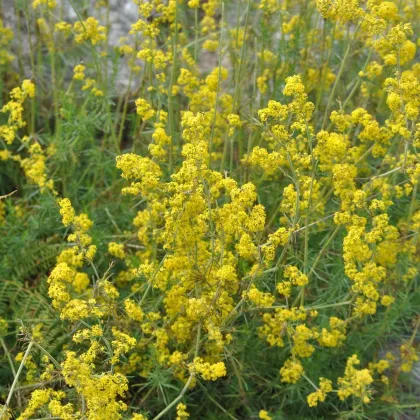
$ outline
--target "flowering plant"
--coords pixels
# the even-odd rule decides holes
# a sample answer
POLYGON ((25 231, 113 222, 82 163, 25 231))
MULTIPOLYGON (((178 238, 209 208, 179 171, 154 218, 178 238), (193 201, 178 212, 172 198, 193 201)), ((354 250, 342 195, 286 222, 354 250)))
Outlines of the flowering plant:
POLYGON ((117 44, 112 37, 111 6, 104 0, 89 6, 70 1, 76 20, 66 17, 64 6, 50 0, 16 3, 17 40, 9 29, 0 24, 0 70, 7 94, 1 109, 0 138, 0 232, 3 239, 0 248, 0 338, 6 369, 0 418, 112 419, 259 418, 388 418, 402 412, 415 415, 420 408, 410 372, 418 360, 420 229, 419 184, 420 176, 420 65, 417 61, 419 3, 410 1, 340 0, 257 1, 135 0, 139 17, 117 44))

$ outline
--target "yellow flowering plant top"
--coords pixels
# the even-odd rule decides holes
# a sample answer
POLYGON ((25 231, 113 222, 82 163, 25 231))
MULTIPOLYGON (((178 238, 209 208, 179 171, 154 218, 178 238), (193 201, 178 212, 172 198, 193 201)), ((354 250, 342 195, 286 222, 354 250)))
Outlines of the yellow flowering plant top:
POLYGON ((0 81, 3 89, 0 107, 0 419, 126 420, 191 419, 359 419, 418 418, 420 410, 419 378, 420 160, 420 2, 408 0, 257 0, 127 0, 118 4, 121 10, 138 10, 122 25, 115 21, 112 2, 70 1, 69 5, 51 0, 33 0, 13 4, 13 22, 0 20, 0 81))

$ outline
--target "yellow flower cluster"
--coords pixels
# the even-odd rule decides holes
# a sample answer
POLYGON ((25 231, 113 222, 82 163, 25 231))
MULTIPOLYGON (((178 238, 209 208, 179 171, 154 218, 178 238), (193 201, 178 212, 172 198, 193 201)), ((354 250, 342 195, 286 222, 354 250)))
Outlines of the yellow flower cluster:
POLYGON ((124 303, 125 309, 129 318, 136 321, 140 322, 144 319, 144 315, 143 311, 140 306, 136 304, 133 300, 129 299, 126 299, 124 303))
POLYGON ((417 355, 415 350, 413 346, 409 343, 406 343, 401 345, 400 349, 401 357, 403 363, 401 365, 401 370, 404 372, 409 372, 413 369, 413 364, 419 360, 419 356, 417 355))
POLYGON ((141 116, 144 121, 146 121, 154 117, 155 116, 155 112, 151 106, 145 99, 140 98, 135 101, 135 102, 137 114, 141 116))
POLYGON ((14 88, 10 94, 10 101, 1 108, 0 112, 5 113, 9 113, 8 124, 0 126, 0 137, 4 139, 7 144, 12 144, 16 136, 18 129, 23 127, 27 124, 23 119, 23 112, 24 110, 23 105, 27 97, 34 98, 35 94, 35 85, 29 80, 24 80, 21 87, 14 88))
POLYGON ((320 378, 319 386, 318 390, 308 395, 307 398, 308 405, 311 407, 317 406, 319 401, 320 402, 324 402, 326 398, 327 393, 331 392, 333 388, 332 387, 332 382, 329 380, 324 378, 320 378))
POLYGON ((119 332, 116 328, 112 328, 112 333, 115 339, 111 342, 113 349, 113 356, 111 360, 111 364, 117 364, 120 360, 120 356, 124 354, 129 352, 136 344, 136 339, 120 331, 119 332))
POLYGON ((161 169, 157 164, 147 157, 143 158, 134 154, 125 154, 117 157, 117 168, 122 170, 123 177, 128 180, 134 180, 130 187, 125 187, 122 194, 129 194, 136 195, 140 193, 146 194, 151 191, 159 185, 159 181, 161 174, 161 169))
POLYGON ((72 25, 70 23, 63 21, 59 21, 61 22, 56 23, 54 27, 57 32, 64 34, 64 36, 68 37, 71 33, 72 29, 72 25))
POLYGON ((6 65, 13 61, 15 57, 8 50, 13 38, 13 33, 12 29, 5 27, 2 19, 0 19, 0 65, 6 65))
POLYGON ((56 6, 56 1, 54 0, 35 0, 32 2, 32 6, 35 10, 36 9, 39 7, 44 5, 45 6, 50 9, 54 9, 56 6))
POLYGON ((204 362, 202 358, 196 357, 189 367, 190 371, 198 374, 205 380, 210 380, 214 381, 218 378, 226 376, 226 368, 224 362, 219 362, 212 364, 208 362, 204 362))
POLYGON ((281 380, 282 382, 291 383, 295 383, 301 378, 304 373, 303 367, 299 360, 288 359, 280 370, 281 380))
POLYGON ((370 390, 369 386, 373 383, 373 379, 368 369, 363 369, 359 370, 354 367, 360 364, 360 362, 357 356, 353 354, 347 361, 345 372, 345 376, 338 378, 338 382, 339 386, 338 395, 342 401, 350 396, 358 397, 362 402, 366 404, 370 402, 370 390))
POLYGON ((29 148, 29 157, 20 160, 20 164, 27 178, 30 182, 39 186, 42 193, 47 189, 53 192, 53 194, 57 194, 54 190, 54 183, 52 179, 48 179, 47 173, 47 167, 46 162, 47 158, 46 154, 51 153, 51 149, 43 150, 39 143, 33 143, 29 148))
POLYGON ((297 267, 293 266, 287 266, 283 272, 284 278, 288 279, 277 284, 277 290, 280 294, 290 298, 292 291, 292 285, 301 287, 305 286, 308 282, 308 276, 299 271, 297 267))
POLYGON ((91 347, 89 351, 78 358, 75 352, 68 352, 65 360, 62 364, 62 375, 67 385, 72 387, 85 399, 87 408, 87 415, 89 419, 96 420, 109 418, 122 419, 120 412, 127 409, 127 405, 118 399, 124 396, 128 388, 127 380, 121 373, 107 373, 100 376, 95 375, 92 366, 93 360, 99 350, 91 347))
POLYGON ((177 406, 176 410, 177 414, 176 420, 181 420, 190 417, 189 413, 187 411, 187 407, 185 404, 181 403, 180 402, 177 406))
POLYGON ((125 259, 126 255, 124 250, 124 246, 125 245, 114 242, 110 242, 108 245, 108 251, 111 255, 120 259, 125 259))
POLYGON ((81 64, 75 66, 73 71, 74 71, 73 79, 76 80, 83 80, 85 77, 85 66, 81 64))
POLYGON ((98 20, 92 17, 88 17, 85 21, 79 21, 75 22, 73 28, 76 34, 75 38, 75 42, 79 44, 89 41, 94 45, 103 41, 106 40, 106 27, 99 24, 98 20))
POLYGON ((61 401, 65 398, 66 394, 62 391, 56 391, 50 388, 34 390, 31 395, 31 398, 26 408, 18 418, 18 420, 26 420, 32 418, 38 411, 42 407, 48 404, 47 408, 50 414, 61 418, 64 420, 69 420, 73 418, 74 414, 74 409, 72 404, 70 403, 63 405, 61 401))

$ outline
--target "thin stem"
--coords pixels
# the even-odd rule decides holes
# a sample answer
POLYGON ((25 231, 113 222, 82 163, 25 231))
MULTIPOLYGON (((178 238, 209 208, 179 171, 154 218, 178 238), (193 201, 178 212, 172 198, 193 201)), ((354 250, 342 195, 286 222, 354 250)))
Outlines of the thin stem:
POLYGON ((210 169, 211 163, 211 156, 212 152, 213 142, 215 131, 216 120, 217 112, 217 108, 219 99, 220 85, 221 78, 222 56, 222 44, 224 25, 224 3, 222 3, 221 29, 220 35, 218 55, 219 64, 218 69, 218 76, 216 96, 214 107, 214 111, 213 116, 211 133, 208 150, 209 150, 209 163, 208 165, 210 169))
MULTIPOLYGON (((163 416, 182 399, 184 395, 188 389, 192 381, 195 376, 195 372, 192 372, 189 377, 185 385, 181 391, 177 398, 176 398, 163 410, 156 416, 152 420, 157 420, 163 416)), ((198 357, 199 346, 201 334, 201 324, 198 324, 198 327, 196 343, 195 347, 194 358, 198 357)))
POLYGON ((198 35, 199 31, 198 20, 198 7, 196 7, 194 11, 194 62, 197 63, 198 53, 198 35))
POLYGON ((329 112, 334 96, 342 75, 346 66, 353 40, 354 40, 357 33, 359 27, 357 27, 352 37, 349 41, 338 73, 332 89, 329 97, 325 111, 322 125, 321 129, 325 129, 324 128, 326 124, 329 112))
MULTIPOLYGON (((14 376, 15 378, 16 376, 16 370, 12 359, 5 343, 3 339, 1 337, 0 339, 0 343, 2 346, 7 358, 12 372, 14 376)), ((21 402, 20 393, 17 394, 19 409, 21 406, 21 402)))
POLYGON ((410 205, 408 217, 408 219, 406 220, 410 221, 412 217, 412 215, 415 209, 417 203, 416 196, 417 198, 418 184, 415 184, 413 190, 412 195, 412 199, 410 205))
POLYGON ((303 377, 313 386, 316 391, 318 391, 319 388, 304 374, 303 377))
POLYGON ((308 274, 308 279, 314 271, 320 260, 323 254, 328 246, 334 238, 338 232, 340 228, 340 226, 337 226, 328 239, 318 254, 317 257, 312 265, 311 270, 308 274))
POLYGON ((156 416, 152 419, 154 420, 158 420, 163 416, 182 399, 184 395, 188 389, 195 375, 194 373, 191 373, 185 385, 180 393, 177 398, 176 398, 162 411, 156 416))
POLYGON ((125 126, 125 122, 128 106, 128 102, 130 94, 131 85, 133 77, 133 69, 131 69, 128 83, 127 88, 127 90, 124 101, 122 117, 121 116, 119 131, 117 139, 117 143, 119 148, 121 147, 121 143, 124 130, 125 126))
POLYGON ((232 415, 222 406, 213 398, 211 396, 207 391, 207 390, 204 385, 199 382, 198 383, 201 388, 202 388, 206 395, 212 403, 216 405, 220 410, 224 412, 224 414, 233 420, 237 420, 237 418, 232 415))
POLYGON ((309 309, 316 309, 316 310, 320 309, 331 308, 341 306, 346 306, 351 304, 353 302, 351 301, 347 301, 343 302, 340 302, 331 304, 321 305, 317 305, 306 308, 309 309))
POLYGON ((61 366, 57 360, 44 348, 40 345, 38 343, 34 342, 33 344, 50 359, 55 366, 58 370, 61 370, 61 366))
MULTIPOLYGON (((306 130, 307 138, 311 156, 311 180, 308 201, 308 206, 306 210, 305 221, 304 249, 304 272, 307 276, 308 270, 309 242, 309 230, 308 225, 309 219, 309 215, 311 211, 313 186, 315 178, 316 164, 315 157, 313 151, 312 139, 309 131, 309 127, 306 121, 306 130)), ((301 290, 301 306, 304 307, 305 286, 303 286, 301 290)))
POLYGON ((172 173, 174 162, 174 144, 175 124, 175 120, 173 102, 173 87, 175 83, 176 79, 176 70, 177 72, 176 62, 178 53, 177 49, 178 37, 178 0, 175 0, 175 19, 174 24, 173 47, 172 55, 173 59, 172 68, 170 82, 168 94, 168 103, 169 125, 169 129, 170 137, 171 141, 169 149, 169 173, 172 173))
POLYGON ((18 382, 19 377, 22 371, 26 361, 34 344, 33 340, 29 344, 27 349, 23 357, 20 365, 16 374, 8 395, 6 402, 1 412, 0 413, 0 418, 2 418, 9 406, 12 398, 13 396, 14 390, 18 382))
POLYGON ((233 105, 233 112, 237 111, 236 110, 236 105, 238 101, 240 88, 239 90, 239 81, 243 63, 245 51, 246 38, 248 26, 249 17, 250 5, 251 1, 249 0, 248 1, 247 6, 247 10, 245 20, 244 33, 244 37, 241 49, 241 53, 240 57, 239 66, 236 72, 235 90, 234 94, 233 105))
MULTIPOLYGON (((36 70, 36 66, 34 52, 34 48, 31 34, 32 30, 28 29, 28 34, 29 54, 31 66, 32 75, 32 79, 35 80, 36 70)), ((30 122, 29 131, 30 135, 35 135, 36 115, 36 98, 31 98, 31 109, 30 122)), ((30 28, 29 19, 29 14, 27 8, 24 12, 26 20, 26 24, 28 28, 30 28)))

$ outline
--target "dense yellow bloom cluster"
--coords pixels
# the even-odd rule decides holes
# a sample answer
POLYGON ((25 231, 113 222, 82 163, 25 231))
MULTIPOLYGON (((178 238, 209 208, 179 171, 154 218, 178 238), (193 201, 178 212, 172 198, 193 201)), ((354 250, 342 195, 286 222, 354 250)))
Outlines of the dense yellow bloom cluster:
POLYGON ((292 285, 303 287, 308 283, 308 276, 299 271, 297 267, 293 266, 287 266, 284 271, 284 276, 287 280, 277 284, 277 291, 281 294, 287 297, 290 297, 292 292, 292 285))
POLYGON ((36 390, 32 393, 31 398, 26 408, 18 418, 20 420, 27 420, 34 416, 41 407, 48 404, 48 410, 52 416, 58 416, 64 420, 69 420, 73 418, 74 414, 74 409, 71 403, 64 405, 60 401, 65 398, 65 393, 61 391, 58 391, 48 388, 44 389, 36 390))
POLYGON ((94 45, 105 40, 106 38, 106 28, 99 24, 98 20, 92 17, 88 17, 85 21, 79 21, 75 22, 73 28, 76 34, 75 39, 76 43, 80 44, 84 42, 89 41, 94 45))
POLYGON ((86 299, 73 298, 73 295, 77 295, 83 293, 87 288, 89 284, 89 279, 85 272, 77 272, 77 269, 83 266, 83 260, 91 262, 96 252, 96 246, 91 244, 91 238, 87 233, 93 224, 86 214, 81 214, 76 216, 75 212, 69 199, 64 199, 59 199, 60 212, 64 226, 72 225, 74 233, 68 235, 68 241, 74 243, 73 247, 62 252, 58 258, 56 267, 53 269, 48 279, 49 287, 49 295, 53 300, 53 305, 61 310, 61 318, 74 321, 88 317, 91 313, 101 317, 102 312, 99 308, 95 308, 96 300, 91 297, 86 299))
POLYGON ((224 362, 219 362, 212 364, 208 362, 204 362, 201 357, 197 357, 189 367, 190 371, 195 372, 201 376, 205 380, 211 380, 215 381, 217 379, 221 377, 226 376, 226 368, 224 362))
POLYGON ((180 420, 188 418, 190 416, 188 412, 187 411, 187 407, 185 404, 181 403, 180 402, 177 406, 176 411, 177 415, 176 420, 180 420))
POLYGON ((120 411, 124 411, 128 408, 123 402, 116 399, 119 397, 123 397, 128 388, 127 380, 122 374, 116 373, 114 374, 110 373, 104 374, 98 377, 94 373, 92 367, 92 363, 96 353, 99 349, 95 351, 88 352, 78 358, 74 352, 68 352, 65 360, 62 365, 62 374, 66 384, 74 388, 85 399, 88 411, 88 418, 94 420, 109 418, 122 419, 120 411))
POLYGON ((1 108, 0 112, 5 113, 9 113, 8 123, 0 126, 0 137, 4 139, 7 144, 12 144, 16 136, 17 129, 24 127, 26 123, 23 118, 23 112, 24 110, 23 105, 27 97, 34 98, 35 94, 35 85, 29 80, 24 80, 21 87, 14 88, 10 94, 10 101, 1 108))
POLYGON ((55 148, 53 144, 44 150, 38 141, 27 136, 19 137, 18 131, 27 125, 23 116, 24 110, 24 103, 27 98, 34 99, 36 90, 34 83, 29 80, 24 80, 21 86, 13 89, 10 94, 10 101, 4 105, 0 112, 9 113, 7 124, 0 125, 0 138, 4 138, 5 144, 11 147, 17 137, 23 149, 27 150, 27 157, 23 157, 19 154, 14 154, 6 148, 0 151, 0 160, 6 160, 11 159, 19 163, 25 175, 29 182, 38 186, 42 192, 50 191, 55 195, 54 185, 54 181, 48 178, 46 160, 55 154, 55 148))
POLYGON ((320 378, 319 386, 318 390, 308 395, 307 400, 309 406, 311 407, 315 406, 320 402, 326 401, 325 400, 327 392, 328 393, 332 391, 332 382, 329 380, 324 378, 320 378))
POLYGON ((111 255, 121 259, 123 259, 127 256, 126 255, 124 251, 124 246, 125 245, 114 242, 110 242, 108 245, 108 250, 111 255))
POLYGON ((336 317, 331 317, 329 321, 330 331, 323 327, 318 337, 318 341, 321 346, 328 347, 337 347, 342 346, 346 338, 346 322, 336 317))
POLYGON ((75 212, 69 199, 68 198, 64 198, 59 200, 60 209, 60 213, 62 217, 62 221, 63 225, 67 227, 68 226, 72 223, 73 223, 75 216, 75 212))
POLYGON ((144 314, 140 306, 139 306, 133 301, 129 299, 126 299, 124 303, 127 314, 131 319, 140 322, 144 319, 144 314))
POLYGON ((113 356, 111 360, 111 364, 117 364, 120 360, 120 355, 127 353, 134 347, 136 343, 136 339, 124 333, 117 330, 117 329, 113 328, 112 333, 115 339, 111 342, 113 349, 113 356))
POLYGON ((304 372, 302 365, 299 360, 296 360, 288 359, 280 370, 281 379, 283 382, 290 383, 296 383, 302 376, 304 372))
POLYGON ((56 23, 54 27, 55 31, 56 31, 65 35, 64 36, 68 37, 71 33, 72 29, 72 25, 71 24, 64 21, 59 21, 61 22, 56 23))
POLYGON ((33 8, 36 9, 41 6, 44 5, 48 8, 50 9, 54 9, 56 6, 56 1, 54 0, 34 0, 32 4, 33 8))
POLYGON ((157 187, 159 183, 159 179, 161 175, 161 170, 158 165, 148 158, 144 158, 133 154, 125 154, 117 157, 117 168, 122 170, 124 179, 134 180, 130 187, 124 188, 123 193, 136 195, 141 192, 145 194, 149 191, 157 187))
POLYGON ((46 155, 52 150, 50 149, 45 151, 41 147, 39 143, 34 143, 28 148, 29 157, 20 160, 20 164, 27 178, 30 182, 39 186, 42 192, 48 189, 52 191, 55 195, 54 187, 54 183, 52 179, 48 179, 47 172, 47 168, 46 161, 48 156, 46 155))
POLYGON ((74 66, 74 72, 73 79, 78 80, 83 80, 85 77, 85 66, 81 64, 74 66))
POLYGON ((257 306, 264 307, 268 307, 272 306, 275 300, 275 297, 270 293, 264 293, 260 291, 254 286, 252 286, 252 287, 249 291, 245 293, 245 297, 247 298, 253 303, 257 306))
POLYGON ((348 359, 345 371, 345 376, 338 379, 339 388, 338 395, 340 399, 345 399, 352 395, 361 399, 364 403, 368 403, 370 400, 370 394, 369 385, 374 381, 368 369, 357 370, 354 366, 361 363, 355 354, 348 359))
POLYGON ((136 110, 138 115, 139 115, 146 121, 154 117, 155 113, 155 111, 151 108, 150 104, 144 99, 141 98, 137 99, 135 103, 136 105, 136 110))

